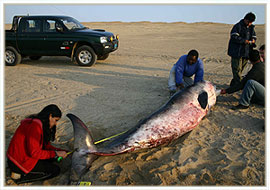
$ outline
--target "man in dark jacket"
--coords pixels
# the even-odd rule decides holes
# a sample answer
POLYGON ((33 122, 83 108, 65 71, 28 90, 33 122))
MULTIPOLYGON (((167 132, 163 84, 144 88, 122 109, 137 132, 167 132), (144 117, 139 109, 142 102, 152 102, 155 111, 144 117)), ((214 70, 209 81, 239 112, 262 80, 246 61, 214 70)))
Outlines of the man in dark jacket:
POLYGON ((258 104, 264 105, 265 99, 265 63, 261 62, 260 55, 258 50, 251 50, 249 54, 249 59, 253 66, 252 68, 248 73, 243 79, 240 84, 241 85, 235 85, 230 87, 226 89, 221 89, 221 94, 226 94, 226 93, 230 94, 234 92, 238 91, 244 88, 239 103, 240 104, 233 108, 236 109, 245 109, 249 107, 251 101, 258 104))
POLYGON ((256 34, 254 28, 255 26, 251 24, 254 22, 256 17, 253 13, 249 13, 245 15, 245 17, 241 21, 234 25, 232 29, 230 34, 230 38, 228 50, 228 55, 231 56, 231 64, 233 76, 230 86, 234 86, 233 85, 241 82, 243 76, 242 73, 247 64, 248 60, 249 50, 256 46, 255 44, 256 40, 256 34))

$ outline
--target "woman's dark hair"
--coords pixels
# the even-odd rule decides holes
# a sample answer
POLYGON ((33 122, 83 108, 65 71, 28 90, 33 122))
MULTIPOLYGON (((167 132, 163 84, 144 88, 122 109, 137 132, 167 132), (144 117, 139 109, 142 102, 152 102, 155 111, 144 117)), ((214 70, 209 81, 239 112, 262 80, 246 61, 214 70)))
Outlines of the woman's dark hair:
POLYGON ((52 117, 57 117, 61 118, 62 114, 61 110, 56 105, 52 104, 50 104, 44 108, 38 113, 37 114, 33 114, 27 117, 28 118, 37 119, 41 120, 43 127, 43 145, 45 145, 50 141, 54 141, 55 137, 56 130, 56 126, 55 126, 50 129, 49 118, 49 117, 51 113, 52 117))
POLYGON ((260 55, 258 50, 251 50, 249 54, 249 59, 251 62, 255 62, 259 60, 260 60, 260 55))
POLYGON ((194 50, 190 50, 188 54, 188 56, 195 56, 197 60, 199 56, 199 55, 198 51, 193 49, 194 50))
POLYGON ((245 19, 249 21, 250 22, 254 22, 256 18, 255 14, 254 14, 251 12, 250 12, 246 14, 244 18, 245 19))

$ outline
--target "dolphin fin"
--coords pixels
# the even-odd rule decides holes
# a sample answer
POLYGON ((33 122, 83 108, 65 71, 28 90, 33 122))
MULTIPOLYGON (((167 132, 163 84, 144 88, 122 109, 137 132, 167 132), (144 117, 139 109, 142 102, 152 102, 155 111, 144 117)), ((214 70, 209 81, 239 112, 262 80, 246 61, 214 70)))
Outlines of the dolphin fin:
POLYGON ((74 133, 74 150, 75 150, 72 156, 72 165, 71 170, 70 181, 74 182, 75 181, 79 181, 82 175, 87 172, 92 163, 97 157, 95 154, 91 154, 91 152, 95 152, 96 151, 96 147, 94 144, 93 139, 88 129, 84 123, 76 116, 72 114, 68 113, 67 116, 71 121, 73 125, 74 133))

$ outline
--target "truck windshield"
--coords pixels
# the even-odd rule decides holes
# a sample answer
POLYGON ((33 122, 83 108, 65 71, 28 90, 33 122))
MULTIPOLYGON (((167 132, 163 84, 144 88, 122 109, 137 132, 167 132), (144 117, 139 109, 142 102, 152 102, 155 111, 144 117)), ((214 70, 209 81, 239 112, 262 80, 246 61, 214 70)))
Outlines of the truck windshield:
POLYGON ((66 26, 68 30, 78 30, 87 28, 80 23, 80 22, 73 18, 63 18, 65 19, 61 19, 61 20, 65 26, 66 26))

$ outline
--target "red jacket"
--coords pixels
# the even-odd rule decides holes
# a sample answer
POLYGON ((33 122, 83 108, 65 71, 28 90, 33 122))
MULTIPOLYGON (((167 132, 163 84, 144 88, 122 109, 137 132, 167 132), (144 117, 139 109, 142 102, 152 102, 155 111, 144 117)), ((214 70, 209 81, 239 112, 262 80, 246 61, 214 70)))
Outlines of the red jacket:
POLYGON ((43 135, 42 122, 38 119, 33 119, 27 118, 22 120, 20 125, 17 129, 9 145, 7 153, 8 158, 24 172, 29 173, 35 166, 39 159, 48 159, 53 158, 57 155, 54 150, 63 150, 53 147, 49 142, 43 149, 43 135))

